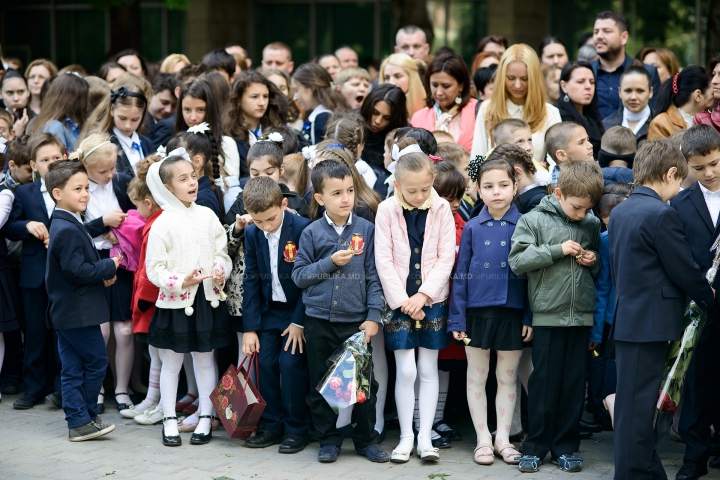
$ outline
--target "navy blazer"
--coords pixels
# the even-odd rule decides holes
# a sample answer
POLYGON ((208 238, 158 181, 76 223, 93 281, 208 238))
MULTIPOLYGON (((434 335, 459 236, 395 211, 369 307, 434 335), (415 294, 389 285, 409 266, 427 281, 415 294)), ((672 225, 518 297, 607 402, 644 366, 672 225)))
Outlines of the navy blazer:
POLYGON ((111 258, 101 259, 87 230, 72 214, 62 210, 56 210, 53 215, 53 221, 51 226, 45 278, 49 301, 49 318, 53 328, 58 329, 80 328, 99 325, 109 321, 110 315, 105 295, 105 288, 101 280, 111 279, 117 274, 114 262, 111 258))
MULTIPOLYGON (((116 171, 133 177, 135 176, 135 172, 122 147, 118 139, 115 135, 111 135, 110 141, 118 147, 118 151, 116 167, 116 171)), ((144 157, 147 157, 150 153, 155 151, 153 144, 148 137, 138 134, 140 141, 140 147, 144 157)))
POLYGON ((148 137, 154 147, 161 146, 161 145, 166 146, 174 134, 176 119, 176 113, 166 119, 156 122, 148 137))
MULTIPOLYGON (((132 177, 126 174, 117 172, 112 179, 113 189, 121 209, 125 213, 132 209, 136 208, 130 199, 127 193, 128 187, 132 177)), ((90 234, 92 238, 103 235, 110 230, 104 225, 102 217, 99 217, 91 221, 85 222, 85 226, 90 234)), ((83 213, 83 219, 86 217, 83 213)))
POLYGON ((305 308, 302 298, 302 289, 296 285, 291 276, 301 235, 306 227, 312 223, 310 220, 285 211, 278 249, 278 277, 287 300, 288 309, 294 308, 287 316, 279 318, 281 324, 268 324, 271 320, 265 318, 269 312, 277 313, 278 302, 272 302, 272 277, 270 263, 269 245, 263 231, 254 224, 245 229, 245 272, 243 282, 244 291, 243 300, 243 328, 248 332, 272 328, 285 329, 292 323, 304 327, 305 308), (285 260, 284 251, 288 242, 293 242, 295 247, 295 255, 292 262, 285 260))
MULTIPOLYGON (((237 142, 236 143, 238 152, 240 160, 239 173, 240 178, 244 178, 249 176, 249 170, 247 162, 248 153, 250 148, 246 142, 242 138, 238 137, 233 139, 237 142)), ((244 184, 240 186, 244 188, 244 184)))
MULTIPOLYGON (((624 108, 621 104, 621 107, 609 116, 603 119, 603 125, 606 131, 615 126, 622 126, 624 108)), ((651 113, 642 126, 635 135, 638 146, 643 142, 647 140, 649 126, 655 115, 651 107, 651 113)))
MULTIPOLYGON (((654 112, 658 94, 661 84, 656 68, 654 66, 647 64, 642 64, 650 74, 652 79, 652 87, 655 94, 649 101, 649 105, 654 112)), ((613 111, 622 107, 618 92, 619 88, 612 93, 613 97, 608 103, 614 103, 613 111)), ((599 58, 590 62, 594 74, 597 86, 598 76, 598 71, 600 67, 600 63, 599 58)), ((621 67, 623 71, 627 70, 632 64, 634 60, 633 58, 626 54, 625 55, 625 59, 621 67)), ((597 95, 605 95, 605 92, 599 92, 598 90, 597 95)), ((608 115, 609 111, 604 114, 608 115)))
POLYGON ((686 295, 691 297, 701 308, 706 309, 714 303, 714 295, 702 271, 695 263, 683 229, 681 215, 672 207, 663 201, 655 191, 645 186, 637 186, 630 198, 615 207, 612 213, 608 230, 612 232, 610 239, 611 270, 616 289, 614 331, 614 340, 639 343, 677 340, 681 338, 684 312, 686 305, 686 295))
MULTIPOLYGON (((710 249, 720 234, 720 221, 718 226, 714 226, 701 189, 697 181, 687 189, 682 191, 671 201, 670 205, 677 210, 680 216, 684 231, 695 262, 706 273, 712 265, 714 254, 710 249)), ((715 286, 720 285, 720 275, 714 282, 715 286)))
POLYGON ((16 189, 13 206, 4 228, 6 237, 12 241, 23 241, 22 252, 22 265, 19 286, 23 288, 38 288, 42 285, 45 275, 47 252, 43 241, 39 240, 28 232, 26 226, 29 221, 42 222, 50 231, 50 222, 43 196, 40 190, 42 181, 38 180, 29 184, 21 185, 16 189))

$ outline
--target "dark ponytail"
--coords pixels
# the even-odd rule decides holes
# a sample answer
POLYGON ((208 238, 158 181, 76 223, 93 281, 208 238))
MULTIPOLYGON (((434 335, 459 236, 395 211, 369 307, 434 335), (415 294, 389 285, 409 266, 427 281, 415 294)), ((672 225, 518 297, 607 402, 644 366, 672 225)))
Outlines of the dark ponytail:
POLYGON ((657 112, 659 113, 666 112, 671 105, 678 107, 687 103, 696 89, 705 93, 710 86, 711 78, 703 67, 694 65, 686 67, 679 73, 665 81, 660 88, 656 104, 657 112))

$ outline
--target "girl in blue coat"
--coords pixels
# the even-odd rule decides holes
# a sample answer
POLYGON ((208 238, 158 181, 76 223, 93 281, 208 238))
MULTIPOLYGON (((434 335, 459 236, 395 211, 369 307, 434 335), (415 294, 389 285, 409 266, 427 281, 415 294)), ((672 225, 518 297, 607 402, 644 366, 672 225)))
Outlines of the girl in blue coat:
MULTIPOLYGON (((479 193, 485 205, 479 215, 468 222, 463 230, 453 287, 448 327, 456 339, 465 341, 468 362, 467 381, 467 397, 478 440, 473 457, 478 464, 488 465, 493 463, 495 454, 500 455, 507 464, 516 464, 520 454, 508 440, 517 394, 517 370, 522 352, 523 343, 532 340, 532 328, 527 318, 523 322, 527 281, 511 271, 508 260, 515 225, 521 216, 513 202, 517 187, 514 167, 503 159, 482 162, 477 173, 479 193), (490 350, 496 350, 498 360, 496 372, 498 387, 496 400, 497 432, 494 448, 487 420, 487 403, 485 387, 489 371, 490 350)), ((469 172, 472 179, 476 172, 469 172)))

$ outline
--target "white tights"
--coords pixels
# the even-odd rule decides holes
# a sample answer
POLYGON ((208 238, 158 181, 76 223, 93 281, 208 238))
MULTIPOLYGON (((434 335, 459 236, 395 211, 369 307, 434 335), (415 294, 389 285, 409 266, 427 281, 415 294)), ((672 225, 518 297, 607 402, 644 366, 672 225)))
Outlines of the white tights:
MULTIPOLYGON (((162 366, 160 377, 160 384, 161 400, 165 417, 176 417, 175 406, 175 400, 177 396, 178 377, 183 364, 184 354, 164 349, 159 349, 162 366)), ((213 352, 192 352, 191 356, 194 364, 197 382, 199 401, 199 415, 212 415, 213 408, 210 396, 216 384, 216 377, 213 352)), ((210 433, 211 423, 211 418, 201 418, 194 432, 205 434, 210 433)), ((166 436, 172 436, 178 435, 177 420, 169 420, 164 423, 166 436)))
MULTIPOLYGON (((490 361, 490 351, 472 347, 465 347, 468 362, 467 379, 467 398, 473 423, 476 430, 478 446, 483 445, 492 445, 492 436, 487 424, 487 401, 485 389, 490 361)), ((516 381, 517 377, 517 369, 522 351, 498 351, 496 374, 498 386, 495 404, 496 404, 497 426, 496 445, 500 447, 508 443, 511 423, 517 397, 516 381)))
POLYGON ((160 357, 159 350, 149 344, 148 349, 151 360, 150 365, 148 390, 146 397, 146 402, 153 404, 158 404, 160 397, 160 376, 162 364, 160 357))
MULTIPOLYGON (((371 338, 373 367, 373 375, 378 384, 378 390, 376 396, 376 421, 374 430, 380 433, 384 430, 384 409, 387 395, 388 379, 388 368, 383 331, 380 329, 376 335, 371 338)), ((336 427, 341 428, 351 423, 352 412, 353 408, 351 406, 344 409, 339 412, 336 427)))
MULTIPOLYGON (((112 327, 115 339, 115 369, 116 379, 115 392, 127 392, 134 359, 134 343, 131 320, 127 320, 123 322, 118 322, 114 321, 101 324, 101 331, 105 341, 106 347, 110 334, 110 328, 112 327)), ((121 403, 132 403, 128 395, 121 395, 115 399, 121 403)))
POLYGON ((437 361, 438 351, 420 347, 418 349, 417 366, 414 350, 395 350, 395 355, 397 371, 395 393, 398 418, 400 425, 400 442, 396 450, 402 452, 410 452, 413 446, 414 435, 412 430, 415 392, 414 386, 416 375, 420 377, 419 396, 419 406, 420 426, 418 436, 418 448, 423 449, 432 448, 431 437, 431 431, 437 405, 439 388, 437 361))

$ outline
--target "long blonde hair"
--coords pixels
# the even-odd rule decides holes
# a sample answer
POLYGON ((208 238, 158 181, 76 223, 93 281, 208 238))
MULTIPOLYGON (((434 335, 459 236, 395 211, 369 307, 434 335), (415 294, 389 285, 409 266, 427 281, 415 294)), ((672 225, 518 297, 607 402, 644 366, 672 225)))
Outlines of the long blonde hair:
POLYGON ((103 160, 110 158, 115 162, 118 152, 118 147, 110 141, 110 136, 106 133, 99 132, 90 134, 77 144, 77 150, 69 155, 69 160, 81 160, 85 167, 93 167, 103 160))
POLYGON ((507 109, 507 102, 509 95, 505 87, 508 65, 513 62, 523 63, 527 67, 528 83, 528 90, 524 105, 522 119, 528 123, 533 133, 537 131, 545 125, 547 113, 546 102, 546 92, 544 80, 538 56, 532 48, 525 44, 516 44, 509 47, 502 56, 496 72, 495 88, 488 104, 485 116, 485 127, 488 132, 501 121, 511 117, 507 109))
POLYGON ((170 54, 165 58, 161 64, 160 69, 160 73, 174 73, 173 71, 176 65, 181 62, 186 64, 186 66, 190 65, 191 63, 187 56, 180 54, 170 54))
POLYGON ((425 108, 426 94, 419 72, 417 63, 409 55, 402 53, 396 53, 389 56, 382 62, 379 75, 380 83, 390 83, 384 81, 384 72, 387 65, 392 65, 397 66, 403 69, 409 77, 408 88, 406 95, 406 101, 409 117, 419 110, 425 108))

